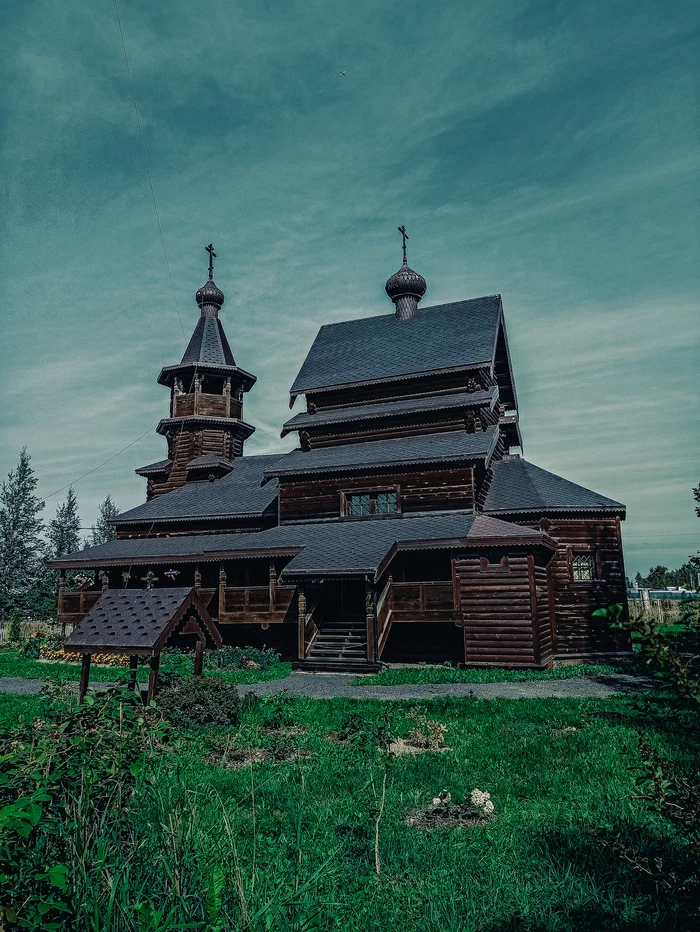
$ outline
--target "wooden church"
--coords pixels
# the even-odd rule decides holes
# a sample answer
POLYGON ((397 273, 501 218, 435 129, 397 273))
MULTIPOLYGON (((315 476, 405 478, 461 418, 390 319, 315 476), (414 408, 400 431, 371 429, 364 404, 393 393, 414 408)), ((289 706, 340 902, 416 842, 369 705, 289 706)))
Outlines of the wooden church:
MULTIPOLYGON (((403 228, 403 265, 385 284, 394 312, 322 326, 291 388, 290 407, 303 395, 305 408, 283 424, 282 435, 298 433, 298 447, 287 454, 245 455, 244 443, 256 429, 244 419, 244 397, 257 378, 237 364, 219 316, 225 296, 213 281, 213 248, 209 246, 209 280, 195 293, 200 315, 181 362, 163 368, 157 380, 170 390, 170 410, 157 429, 167 442, 167 458, 136 470, 147 482, 146 503, 115 518, 117 540, 52 561, 62 574, 58 611, 61 622, 79 623, 107 591, 162 588, 195 589, 200 616, 206 613, 225 643, 272 647, 304 669, 373 670, 381 663, 418 662, 540 668, 560 659, 586 658, 630 650, 628 638, 591 614, 596 608, 627 601, 620 527, 626 506, 542 469, 513 451, 522 449, 517 400, 501 297, 496 295, 419 308, 427 282, 406 263, 406 232, 403 228), (86 571, 91 584, 77 592, 65 587, 65 571, 86 571)), ((121 622, 124 632, 143 626, 138 610, 129 608, 121 622)))

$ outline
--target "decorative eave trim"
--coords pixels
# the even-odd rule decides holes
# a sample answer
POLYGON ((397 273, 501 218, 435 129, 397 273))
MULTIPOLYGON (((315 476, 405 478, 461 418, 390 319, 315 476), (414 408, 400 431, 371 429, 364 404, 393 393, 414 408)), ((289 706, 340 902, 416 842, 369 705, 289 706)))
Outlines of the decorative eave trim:
MULTIPOLYGON (((289 434, 309 427, 359 424, 368 421, 381 421, 389 418, 426 416, 447 411, 456 411, 486 407, 493 412, 498 404, 498 385, 491 386, 491 397, 480 401, 475 400, 471 402, 465 400, 448 404, 449 395, 444 396, 445 401, 443 405, 425 408, 417 408, 412 411, 385 411, 377 414, 358 412, 355 416, 342 418, 338 416, 344 409, 341 407, 331 410, 336 412, 335 418, 330 411, 324 415, 323 411, 312 414, 305 412, 296 415, 284 424, 281 434, 282 439, 289 434), (292 424, 298 417, 300 422, 297 426, 292 424), (307 423, 301 420, 308 417, 307 423)), ((412 399, 393 399, 383 403, 388 405, 393 402, 402 403, 412 399)), ((473 395, 488 393, 488 389, 483 389, 473 395)))
POLYGON ((360 464, 316 467, 304 469, 299 467, 282 471, 275 470, 272 474, 264 473, 261 485, 264 485, 273 478, 290 478, 295 476, 318 475, 334 476, 340 473, 378 471, 384 469, 405 466, 438 465, 446 465, 452 463, 470 463, 477 460, 485 460, 487 464, 489 459, 498 440, 498 432, 489 452, 474 454, 452 454, 441 457, 429 457, 417 459, 408 459, 404 458, 373 464, 360 464))
POLYGON ((206 514, 195 515, 139 518, 125 519, 120 516, 110 519, 106 523, 117 526, 122 525, 135 525, 139 524, 156 526, 162 523, 202 521, 210 521, 229 520, 239 518, 244 519, 249 518, 264 517, 267 510, 275 506, 274 499, 266 508, 256 512, 235 513, 218 515, 206 514))
POLYGON ((164 434, 169 427, 188 426, 208 426, 225 429, 237 430, 246 439, 254 433, 255 427, 237 418, 217 417, 198 415, 162 419, 156 429, 157 433, 164 434))
POLYGON ((156 566, 166 563, 189 563, 214 562, 229 559, 241 559, 274 556, 296 556, 303 551, 304 546, 295 546, 258 548, 243 550, 209 551, 183 555, 173 554, 163 554, 147 556, 126 556, 115 558, 96 558, 80 561, 63 558, 50 560, 47 564, 50 568, 64 569, 91 567, 98 568, 110 566, 152 565, 156 566))
POLYGON ((369 385, 382 384, 404 381, 415 378, 421 378, 439 374, 455 373, 488 367, 492 365, 493 359, 451 367, 444 367, 414 372, 382 378, 362 380, 334 385, 308 387, 290 391, 290 400, 289 407, 292 408, 298 395, 307 395, 319 392, 336 391, 369 385))
POLYGON ((620 515, 624 519, 626 515, 626 506, 620 504, 615 506, 591 506, 585 507, 581 506, 561 507, 556 508, 544 506, 514 509, 483 509, 483 515, 504 516, 532 515, 536 514, 545 517, 558 516, 571 517, 577 514, 591 515, 598 514, 608 516, 620 515))
POLYGON ((188 362, 162 368, 157 380, 158 384, 169 385, 168 377, 189 370, 200 370, 214 374, 218 372, 227 375, 235 375, 240 376, 243 384, 243 390, 247 392, 253 387, 257 380, 257 377, 236 365, 230 366, 223 364, 217 364, 198 362, 188 362))

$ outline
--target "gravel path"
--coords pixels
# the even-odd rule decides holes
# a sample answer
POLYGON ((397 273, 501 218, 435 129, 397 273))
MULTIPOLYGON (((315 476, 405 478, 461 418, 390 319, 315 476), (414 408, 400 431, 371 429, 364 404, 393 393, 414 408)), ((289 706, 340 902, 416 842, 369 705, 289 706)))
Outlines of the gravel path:
MULTIPOLYGON (((617 693, 644 693, 658 685, 653 679, 622 674, 611 676, 580 677, 568 679, 489 683, 422 684, 385 686, 367 685, 351 685, 357 678, 356 674, 295 673, 285 678, 240 686, 241 693, 252 692, 262 696, 286 691, 293 695, 324 699, 331 698, 408 699, 427 699, 443 697, 471 697, 484 699, 512 698, 517 699, 540 698, 604 698, 617 693)), ((44 682, 40 679, 0 678, 0 693, 39 694, 44 682)))
POLYGON ((620 692, 631 693, 645 692, 659 685, 652 679, 626 675, 582 677, 568 679, 489 683, 418 684, 412 685, 377 686, 351 685, 357 675, 327 674, 309 674, 296 672, 283 679, 240 686, 241 692, 253 692, 261 696, 286 691, 294 695, 318 698, 422 699, 469 696, 485 699, 510 698, 520 699, 535 698, 603 698, 620 692))

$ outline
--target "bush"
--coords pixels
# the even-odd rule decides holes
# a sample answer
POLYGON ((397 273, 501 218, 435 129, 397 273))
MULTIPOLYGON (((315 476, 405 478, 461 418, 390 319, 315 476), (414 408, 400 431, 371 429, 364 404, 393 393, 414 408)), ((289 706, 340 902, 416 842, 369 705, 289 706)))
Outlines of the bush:
POLYGON ((8 624, 7 631, 7 638, 10 643, 17 644, 21 641, 21 616, 18 610, 14 609, 11 614, 8 624))
POLYGON ((253 647, 226 646, 217 650, 208 652, 206 658, 206 666, 211 669, 264 670, 269 669, 280 662, 280 655, 271 648, 258 649, 253 647))
POLYGON ((157 705, 165 717, 173 724, 180 727, 211 725, 229 726, 237 724, 241 710, 241 700, 235 685, 216 678, 195 677, 183 683, 163 691, 158 700, 157 705))
POLYGON ((27 638, 22 646, 21 652, 23 656, 29 659, 39 659, 42 642, 45 636, 45 632, 36 632, 28 638, 27 638))

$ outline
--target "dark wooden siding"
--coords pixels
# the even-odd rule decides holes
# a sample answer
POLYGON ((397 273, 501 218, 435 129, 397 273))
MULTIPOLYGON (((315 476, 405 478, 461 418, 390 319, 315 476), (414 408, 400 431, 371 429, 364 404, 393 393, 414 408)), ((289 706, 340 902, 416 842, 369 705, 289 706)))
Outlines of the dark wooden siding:
POLYGON ((593 610, 615 603, 627 604, 627 600, 619 517, 593 517, 526 519, 507 518, 515 522, 543 529, 560 544, 550 564, 550 571, 556 627, 556 653, 560 655, 585 654, 597 652, 630 650, 629 636, 624 632, 611 630, 606 620, 592 617, 593 610), (574 582, 572 577, 571 558, 575 551, 592 552, 596 558, 596 579, 588 582, 574 582))
POLYGON ((454 509, 470 509, 473 505, 473 470, 469 468, 449 469, 407 473, 378 474, 374 477, 362 476, 351 476, 301 481, 279 480, 280 523, 287 523, 304 520, 340 517, 341 501, 341 492, 348 492, 399 487, 401 513, 410 513, 454 509))
POLYGON ((496 553, 489 557, 471 556, 460 556, 455 559, 456 582, 459 590, 459 607, 463 615, 466 663, 471 665, 532 667, 543 665, 551 661, 551 636, 549 632, 549 617, 546 572, 542 561, 523 553, 516 553, 500 559, 496 553))
POLYGON ((498 414, 485 407, 471 410, 466 414, 457 415, 453 412, 415 413, 393 418, 373 419, 363 422, 357 421, 314 428, 306 428, 312 448, 350 443, 370 441, 390 438, 423 435, 434 433, 466 430, 472 434, 498 422, 498 414))

